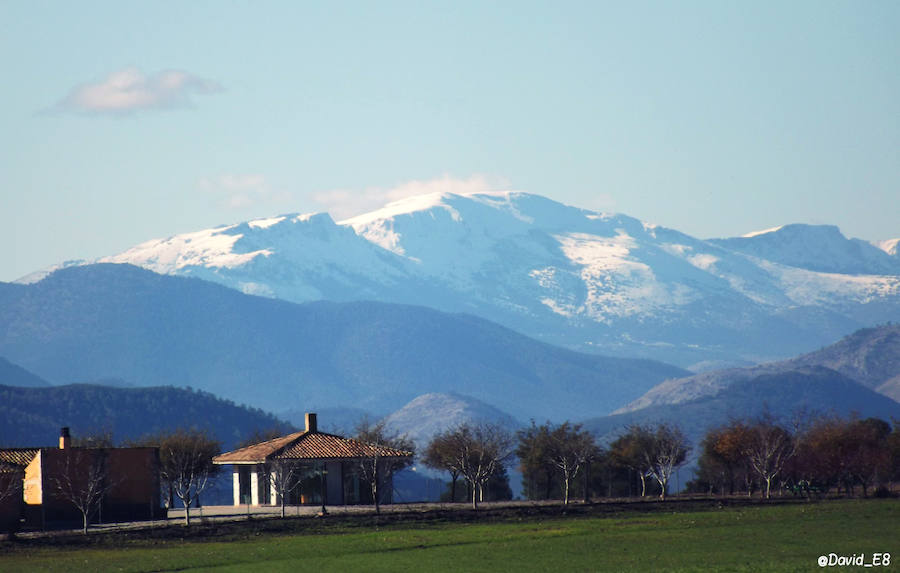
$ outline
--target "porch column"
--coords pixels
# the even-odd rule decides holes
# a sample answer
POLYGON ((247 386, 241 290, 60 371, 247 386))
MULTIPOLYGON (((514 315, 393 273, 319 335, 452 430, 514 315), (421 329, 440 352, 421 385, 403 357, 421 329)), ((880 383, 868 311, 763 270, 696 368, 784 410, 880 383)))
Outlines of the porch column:
POLYGON ((259 481, 258 468, 254 465, 250 471, 250 479, 251 505, 256 506, 260 505, 259 492, 260 483, 259 481))
POLYGON ((235 465, 233 467, 233 504, 236 506, 241 505, 240 491, 241 491, 240 477, 239 466, 235 465))
POLYGON ((269 486, 270 496, 270 505, 280 505, 281 501, 280 496, 281 498, 282 493, 277 490, 276 483, 276 478, 273 472, 270 476, 269 486))

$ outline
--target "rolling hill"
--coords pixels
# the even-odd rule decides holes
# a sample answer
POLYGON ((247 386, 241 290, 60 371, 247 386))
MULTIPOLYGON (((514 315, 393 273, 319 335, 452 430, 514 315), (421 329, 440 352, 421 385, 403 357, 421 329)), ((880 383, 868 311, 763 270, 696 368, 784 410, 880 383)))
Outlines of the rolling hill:
POLYGON ((836 371, 818 366, 772 373, 764 373, 736 382, 720 392, 677 403, 660 404, 585 421, 584 426, 607 443, 619 435, 629 424, 651 424, 662 422, 678 423, 695 446, 694 457, 700 453, 696 449, 707 430, 733 419, 748 419, 768 413, 788 424, 794 419, 833 414, 844 416, 856 414, 862 417, 876 417, 889 421, 893 418, 900 418, 900 403, 881 395, 836 371))
POLYGON ((194 387, 227 399, 274 411, 350 407, 389 413, 423 393, 454 391, 505 409, 519 418, 561 419, 594 416, 608 412, 638 396, 662 380, 687 374, 684 370, 653 361, 602 357, 554 347, 471 315, 449 314, 421 307, 370 302, 297 304, 249 295, 202 280, 161 275, 129 265, 103 264, 63 268, 30 285, 0 283, 0 353, 52 383, 116 378, 138 386, 173 385, 194 387))
POLYGON ((774 376, 805 368, 824 367, 838 372, 861 385, 895 400, 895 393, 900 379, 900 325, 887 324, 878 327, 862 329, 822 349, 784 361, 769 363, 747 368, 727 369, 702 373, 693 376, 665 381, 652 389, 639 399, 619 409, 616 414, 654 406, 677 404, 720 394, 738 384, 747 382, 763 376, 774 376))
POLYGON ((256 430, 283 429, 286 434, 292 429, 289 425, 269 414, 216 398, 208 393, 173 387, 129 388, 125 389, 91 384, 76 384, 63 386, 35 388, 0 386, 0 442, 4 447, 55 446, 62 426, 68 426, 76 438, 109 431, 117 442, 177 428, 196 428, 208 431, 220 441, 226 450, 252 434, 256 430))

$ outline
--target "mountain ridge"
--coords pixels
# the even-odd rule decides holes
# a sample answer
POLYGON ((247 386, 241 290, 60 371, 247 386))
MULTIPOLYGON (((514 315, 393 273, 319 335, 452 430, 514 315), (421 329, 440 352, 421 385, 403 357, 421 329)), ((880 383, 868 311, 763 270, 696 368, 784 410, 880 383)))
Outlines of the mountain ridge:
POLYGON ((255 432, 277 428, 288 433, 292 427, 268 413, 240 406, 207 393, 168 386, 137 388, 119 388, 94 384, 72 384, 60 386, 29 388, 0 385, 0 442, 6 447, 23 447, 54 444, 61 426, 70 427, 77 438, 100 432, 110 432, 117 442, 137 439, 145 435, 182 428, 196 428, 207 431, 222 443, 226 451, 255 432))
POLYGON ((709 429, 737 419, 751 419, 765 414, 786 423, 793 419, 824 415, 876 417, 886 420, 900 417, 900 403, 875 392, 841 373, 822 366, 805 366, 792 370, 762 373, 736 382, 724 390, 677 403, 659 403, 640 408, 586 420, 583 425, 605 443, 609 443, 622 433, 627 426, 634 424, 652 424, 667 422, 679 425, 691 441, 693 448, 691 457, 696 460, 702 438, 709 429))
POLYGON ((406 199, 367 214, 335 223, 328 214, 282 215, 147 242, 99 261, 131 263, 165 273, 203 278, 248 293, 300 302, 324 299, 340 302, 362 300, 414 304, 445 311, 475 314, 538 339, 575 349, 635 357, 650 357, 686 366, 705 361, 756 362, 782 358, 811 350, 877 320, 900 320, 900 257, 890 254, 889 239, 876 246, 844 237, 834 226, 788 225, 752 237, 704 240, 620 214, 604 214, 566 205, 524 192, 460 194, 442 193, 406 199))
POLYGON ((29 286, 0 283, 0 353, 53 383, 114 378, 140 386, 170 384, 195 387, 232 400, 275 411, 351 406, 374 412, 391 412, 415 397, 428 392, 453 390, 493 404, 506 404, 514 394, 517 399, 509 405, 512 415, 550 417, 594 414, 611 411, 666 378, 687 373, 680 368, 652 361, 604 357, 550 346, 473 315, 444 313, 423 307, 373 302, 342 303, 322 301, 302 305, 248 294, 198 279, 162 275, 128 265, 101 264, 62 269, 29 286))
POLYGON ((771 376, 805 368, 825 367, 891 399, 896 400, 897 381, 900 376, 900 325, 888 324, 859 330, 824 348, 791 359, 744 368, 737 368, 706 372, 685 378, 666 380, 638 399, 616 410, 613 414, 621 414, 655 406, 674 405, 718 395, 736 385, 745 383, 761 376, 771 376))

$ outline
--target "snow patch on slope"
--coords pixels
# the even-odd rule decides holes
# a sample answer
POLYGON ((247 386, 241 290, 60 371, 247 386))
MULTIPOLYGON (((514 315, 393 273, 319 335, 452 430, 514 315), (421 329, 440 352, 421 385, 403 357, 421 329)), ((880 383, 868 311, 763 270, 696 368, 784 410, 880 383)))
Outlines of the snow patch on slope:
POLYGON ((742 235, 743 238, 751 238, 759 236, 777 232, 784 228, 784 225, 780 226, 752 232, 742 235))
POLYGON ((267 248, 245 253, 235 252, 235 245, 244 235, 234 232, 238 225, 223 227, 179 235, 162 240, 154 240, 148 241, 117 255, 102 258, 97 262, 106 263, 128 263, 143 267, 164 274, 170 274, 186 267, 199 266, 221 269, 232 269, 244 265, 260 255, 269 256, 273 252, 267 248))
POLYGON ((876 247, 880 249, 889 255, 897 257, 896 256, 900 255, 900 238, 891 239, 882 241, 878 241, 873 243, 876 247))
POLYGON ((760 260, 759 266, 768 271, 783 289, 785 293, 795 304, 807 306, 819 305, 828 306, 838 303, 867 303, 888 297, 900 295, 900 276, 851 275, 811 271, 760 260))
POLYGON ((281 217, 276 217, 254 220, 248 222, 248 224, 251 228, 258 229, 266 229, 283 221, 286 219, 286 216, 279 216, 281 217))
POLYGON ((658 280, 653 268, 639 259, 635 252, 640 248, 635 238, 627 234, 621 229, 617 229, 617 235, 608 237, 578 233, 554 236, 559 242, 563 253, 571 262, 581 267, 580 275, 587 290, 587 295, 582 307, 567 311, 571 313, 583 313, 598 321, 608 322, 610 318, 652 314, 660 309, 675 307, 688 303, 694 298, 692 289, 677 283, 666 284, 658 280))

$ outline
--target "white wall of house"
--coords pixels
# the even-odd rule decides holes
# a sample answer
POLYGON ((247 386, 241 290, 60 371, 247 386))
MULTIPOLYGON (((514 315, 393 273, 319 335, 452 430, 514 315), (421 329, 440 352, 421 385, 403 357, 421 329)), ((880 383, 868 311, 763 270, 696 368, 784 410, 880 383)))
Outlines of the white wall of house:
MULTIPOLYGON (((247 505, 246 493, 249 492, 249 503, 254 506, 265 505, 280 505, 281 501, 273 476, 266 474, 264 465, 234 465, 232 473, 233 485, 233 505, 247 505)), ((326 504, 331 505, 342 505, 346 504, 344 486, 344 464, 340 461, 327 461, 326 466, 326 504)), ((379 475, 379 497, 381 503, 392 503, 392 481, 386 471, 380 470, 379 475)), ((317 475, 313 486, 316 494, 319 489, 317 475)), ((307 491, 307 495, 313 492, 307 491)))
POLYGON ((249 491, 249 503, 254 506, 269 503, 269 493, 272 489, 267 487, 266 478, 266 474, 262 465, 234 465, 232 473, 233 485, 233 501, 234 505, 245 505, 248 501, 242 493, 249 491))
POLYGON ((260 484, 258 468, 255 465, 250 471, 251 497, 251 505, 256 506, 260 505, 260 484))

